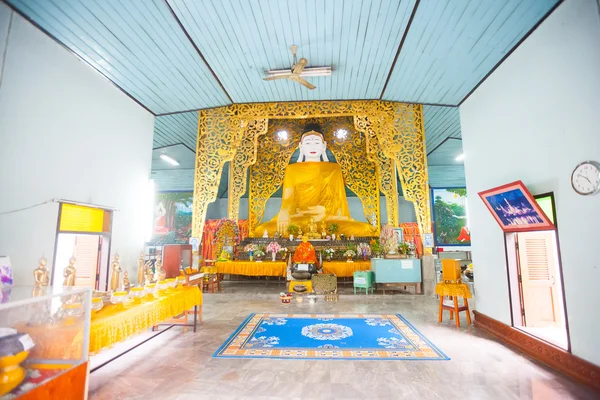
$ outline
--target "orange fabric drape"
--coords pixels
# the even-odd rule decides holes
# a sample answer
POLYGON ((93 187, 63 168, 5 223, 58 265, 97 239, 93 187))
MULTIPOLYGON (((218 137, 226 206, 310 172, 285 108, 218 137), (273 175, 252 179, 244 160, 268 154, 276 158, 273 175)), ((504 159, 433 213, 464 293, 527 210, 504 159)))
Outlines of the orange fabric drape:
POLYGON ((248 237, 249 235, 249 225, 248 220, 238 220, 238 227, 239 231, 240 241, 242 241, 248 237))
POLYGON ((413 241, 416 246, 417 256, 421 256, 423 252, 423 247, 422 240, 417 222, 409 222, 407 223, 401 223, 400 226, 403 230, 404 237, 404 241, 413 241))
POLYGON ((213 243, 216 227, 220 220, 207 220, 205 223, 204 228, 201 247, 201 255, 203 260, 215 260, 216 258, 215 251, 215 247, 213 243))

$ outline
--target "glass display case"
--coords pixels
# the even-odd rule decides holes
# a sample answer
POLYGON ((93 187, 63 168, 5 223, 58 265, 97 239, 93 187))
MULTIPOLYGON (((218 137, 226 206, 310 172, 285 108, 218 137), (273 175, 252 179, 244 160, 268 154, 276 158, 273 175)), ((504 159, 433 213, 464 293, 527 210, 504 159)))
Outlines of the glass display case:
POLYGON ((68 390, 76 398, 80 398, 76 394, 80 391, 82 400, 85 395, 89 341, 91 301, 91 290, 87 288, 65 287, 36 287, 17 286, 0 288, 0 400, 19 398, 47 398, 43 396, 58 390, 68 390))

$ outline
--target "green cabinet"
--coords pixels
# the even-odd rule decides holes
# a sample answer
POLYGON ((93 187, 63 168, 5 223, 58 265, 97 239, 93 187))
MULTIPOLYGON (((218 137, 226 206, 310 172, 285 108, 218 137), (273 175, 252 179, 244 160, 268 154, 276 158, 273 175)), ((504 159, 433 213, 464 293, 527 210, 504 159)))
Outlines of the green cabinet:
POLYGON ((355 295, 357 288, 361 289, 365 289, 367 295, 370 289, 373 294, 374 292, 374 275, 372 271, 355 271, 353 275, 354 293, 355 295))

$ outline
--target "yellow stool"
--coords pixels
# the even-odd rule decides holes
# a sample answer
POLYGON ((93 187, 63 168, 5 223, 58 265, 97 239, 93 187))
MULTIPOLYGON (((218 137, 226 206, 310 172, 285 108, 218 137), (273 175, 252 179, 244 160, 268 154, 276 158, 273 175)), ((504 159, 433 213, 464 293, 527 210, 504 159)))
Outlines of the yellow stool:
POLYGON ((292 293, 296 293, 293 290, 296 285, 305 285, 307 289, 305 293, 310 292, 312 292, 312 282, 311 280, 299 281, 295 280, 291 280, 288 287, 288 292, 292 293))
POLYGON ((471 317, 467 298, 472 298, 472 295, 467 284, 461 283, 447 283, 441 282, 436 285, 436 293, 439 297, 439 311, 438 322, 442 322, 443 314, 443 310, 446 310, 450 312, 450 319, 455 318, 456 326, 460 328, 460 322, 459 311, 466 311, 466 315, 468 324, 471 324, 471 317), (445 296, 450 296, 453 300, 453 305, 446 305, 443 301, 445 296), (463 306, 458 306, 458 298, 463 297, 463 306))

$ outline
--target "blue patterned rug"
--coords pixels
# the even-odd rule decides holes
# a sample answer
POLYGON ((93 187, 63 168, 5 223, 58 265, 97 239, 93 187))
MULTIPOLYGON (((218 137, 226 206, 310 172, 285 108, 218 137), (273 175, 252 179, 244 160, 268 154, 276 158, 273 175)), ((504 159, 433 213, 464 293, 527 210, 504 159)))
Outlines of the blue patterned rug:
POLYGON ((394 359, 411 360, 449 360, 448 357, 399 314, 251 314, 215 353, 212 357, 237 358, 321 359, 365 359, 388 360, 394 359))

